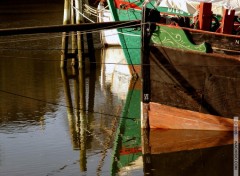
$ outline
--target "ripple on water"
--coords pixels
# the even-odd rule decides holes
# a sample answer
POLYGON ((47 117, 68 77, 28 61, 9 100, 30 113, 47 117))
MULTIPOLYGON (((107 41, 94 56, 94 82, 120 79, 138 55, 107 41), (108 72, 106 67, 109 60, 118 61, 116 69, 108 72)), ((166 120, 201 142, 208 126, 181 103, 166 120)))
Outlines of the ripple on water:
POLYGON ((26 114, 19 112, 15 113, 15 116, 13 113, 9 113, 5 115, 0 118, 0 133, 3 134, 25 133, 27 133, 35 131, 44 129, 46 125, 46 123, 50 123, 51 120, 45 120, 48 119, 54 119, 55 116, 54 113, 49 112, 44 115, 39 111, 35 111, 37 112, 26 114))

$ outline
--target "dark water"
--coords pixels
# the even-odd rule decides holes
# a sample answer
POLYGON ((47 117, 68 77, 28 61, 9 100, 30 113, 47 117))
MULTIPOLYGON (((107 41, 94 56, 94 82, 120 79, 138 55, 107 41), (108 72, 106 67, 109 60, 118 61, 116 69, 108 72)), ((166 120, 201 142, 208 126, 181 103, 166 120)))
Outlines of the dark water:
MULTIPOLYGON (((69 66, 67 72, 61 72, 60 68, 61 44, 61 34, 58 33, 54 34, 45 34, 4 37, 0 38, 0 78, 1 82, 0 87, 0 176, 28 175, 114 175, 113 167, 116 143, 117 128, 119 124, 121 114, 124 106, 129 83, 129 78, 121 77, 126 80, 126 88, 122 92, 114 91, 108 77, 103 71, 103 65, 97 65, 97 69, 89 71, 88 66, 85 71, 79 73, 69 66)), ((63 8, 63 2, 50 3, 46 3, 30 1, 18 2, 16 4, 8 2, 0 2, 0 24, 1 28, 49 25, 62 24, 63 8)), ((96 50, 97 59, 99 60, 101 56, 101 49, 96 50)))
MULTIPOLYGON (((190 131, 163 131, 159 130, 141 133, 140 126, 140 97, 139 80, 131 80, 129 75, 121 73, 114 72, 115 65, 109 64, 97 64, 97 69, 93 70, 87 65, 85 70, 75 70, 69 66, 67 71, 63 72, 60 68, 61 46, 61 34, 44 34, 4 37, 0 37, 0 176, 37 175, 69 175, 145 175, 216 175, 232 175, 233 160, 231 138, 228 133, 215 133, 209 132, 204 135, 209 136, 208 143, 213 139, 217 140, 216 144, 225 146, 221 148, 210 144, 208 149, 197 145, 191 148, 182 148, 178 146, 182 142, 170 143, 177 141, 173 137, 184 141, 191 136, 198 144, 202 143, 201 133, 190 131), (141 134, 144 140, 149 142, 156 152, 142 156, 141 134), (157 152, 162 148, 157 144, 163 144, 164 139, 169 142, 171 150, 163 152, 157 152), (159 139, 160 135, 164 137, 159 139)), ((18 1, 0 1, 0 28, 62 24, 63 8, 63 1, 18 1)), ((120 48, 101 49, 96 49, 97 62, 110 62, 123 59, 120 48)), ((97 38, 94 44, 99 45, 97 38)))

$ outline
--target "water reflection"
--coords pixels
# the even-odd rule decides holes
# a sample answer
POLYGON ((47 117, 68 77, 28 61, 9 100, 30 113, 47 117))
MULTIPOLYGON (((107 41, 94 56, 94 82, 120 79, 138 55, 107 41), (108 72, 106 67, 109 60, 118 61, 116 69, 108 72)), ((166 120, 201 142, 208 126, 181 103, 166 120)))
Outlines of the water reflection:
POLYGON ((48 112, 48 113, 56 111, 54 104, 59 98, 58 81, 51 79, 58 76, 59 72, 55 69, 57 65, 50 65, 30 60, 21 62, 21 66, 18 64, 19 60, 18 58, 11 58, 1 57, 0 68, 1 68, 0 75, 0 82, 1 80, 0 88, 1 92, 0 93, 0 112, 1 116, 0 121, 1 126, 0 131, 9 132, 19 130, 23 132, 27 129, 25 128, 32 125, 41 125, 43 129, 45 125, 44 119, 44 115, 48 112))
MULTIPOLYGON (((49 40, 26 41, 16 42, 16 39, 27 40, 29 36, 21 38, 10 37, 1 39, 0 62, 0 176, 29 175, 126 175, 146 175, 150 172, 155 175, 195 175, 212 175, 223 174, 227 175, 232 172, 232 152, 231 137, 228 141, 228 134, 218 133, 200 133, 173 131, 150 131, 150 133, 141 133, 140 124, 140 80, 132 80, 126 75, 126 65, 124 69, 124 58, 119 48, 110 48, 97 53, 98 59, 107 64, 98 65, 96 70, 77 70, 70 68, 65 72, 59 69, 61 39, 57 38, 49 40), (195 133, 195 138, 192 142, 195 146, 186 143, 195 133), (215 146, 216 143, 220 145, 221 142, 227 142, 225 146, 215 146), (115 62, 120 64, 108 64, 115 62)), ((34 5, 28 3, 9 11, 10 6, 1 6, 1 28, 22 26, 33 25, 58 24, 62 24, 62 11, 63 4, 52 3, 48 6, 44 5, 34 5), (17 14, 17 9, 21 11, 21 15, 17 14), (32 17, 29 11, 35 12, 32 17), (23 6, 26 8, 24 12, 23 6)))
POLYGON ((142 131, 143 137, 143 147, 144 173, 147 175, 193 175, 233 175, 233 132, 217 131, 206 131, 184 130, 163 130, 155 129, 148 131, 142 131))
MULTIPOLYGON (((97 175, 101 175, 105 163, 109 154, 109 149, 113 147, 111 155, 110 153, 111 163, 111 175, 115 175, 119 172, 123 174, 129 172, 128 166, 142 155, 141 150, 140 114, 140 80, 132 80, 125 72, 119 73, 116 65, 111 62, 114 58, 114 62, 121 63, 123 59, 117 59, 118 55, 109 55, 109 53, 120 53, 122 52, 119 47, 113 47, 101 51, 102 61, 110 64, 101 65, 101 88, 108 101, 108 106, 111 107, 111 110, 106 107, 107 111, 105 112, 98 112, 94 111, 94 102, 96 103, 95 95, 96 77, 96 70, 91 70, 87 75, 85 69, 78 70, 74 69, 69 71, 62 70, 62 77, 64 84, 64 88, 66 103, 68 110, 68 118, 73 148, 76 150, 80 150, 80 167, 81 171, 87 171, 86 162, 86 149, 90 149, 87 146, 94 137, 102 146, 101 155, 97 167, 97 175), (105 121, 111 125, 107 128, 101 125, 101 121, 99 128, 101 133, 96 133, 96 129, 91 128, 92 124, 99 114, 102 118, 111 117, 111 120, 105 121), (115 104, 114 99, 113 94, 122 99, 123 103, 121 107, 119 103, 115 104), (70 84, 71 79, 73 81, 72 90, 70 84), (111 94, 108 92, 114 92, 111 94), (88 96, 88 102, 86 99, 88 96)), ((129 67, 126 65, 119 64, 119 67, 129 67)), ((100 104, 95 104, 99 108, 100 104)))
POLYGON ((18 60, 13 59, 11 60, 1 60, 1 77, 2 81, 1 88, 1 112, 0 116, 1 122, 1 140, 4 150, 1 150, 1 155, 4 159, 1 166, 1 175, 17 175, 17 173, 24 175, 62 175, 71 173, 78 174, 103 175, 112 172, 113 176, 122 168, 136 159, 128 156, 127 150, 131 150, 133 154, 141 155, 140 144, 139 101, 140 95, 139 82, 137 91, 134 87, 137 85, 136 80, 130 81, 125 75, 118 74, 121 78, 115 75, 114 79, 118 80, 118 84, 113 86, 113 82, 105 82, 102 80, 109 80, 110 73, 102 71, 108 65, 100 65, 94 70, 81 70, 69 68, 65 71, 59 69, 59 62, 46 62, 44 66, 37 67, 41 61, 29 60, 24 68, 25 61, 14 65, 18 60), (31 116, 26 116, 27 112, 41 112, 41 117, 34 117, 34 128, 27 122, 31 121, 31 116), (16 76, 5 77, 4 75, 13 63, 16 76), (18 113, 18 108, 22 110, 20 115, 10 119, 10 114, 18 113), (19 128, 23 126, 27 129, 23 134, 19 128), (28 84, 17 84, 21 81, 28 82, 28 84), (40 111, 40 107, 51 107, 40 111), (20 73, 26 76, 23 78, 18 76, 20 73), (27 69, 32 67, 34 64, 36 69, 27 69), (130 91, 128 93, 128 88, 131 81, 130 91), (121 85, 125 87, 119 92, 121 85), (42 74, 35 75, 35 72, 42 74), (12 82, 8 80, 17 80, 12 82), (67 146, 70 142, 71 146, 67 146))

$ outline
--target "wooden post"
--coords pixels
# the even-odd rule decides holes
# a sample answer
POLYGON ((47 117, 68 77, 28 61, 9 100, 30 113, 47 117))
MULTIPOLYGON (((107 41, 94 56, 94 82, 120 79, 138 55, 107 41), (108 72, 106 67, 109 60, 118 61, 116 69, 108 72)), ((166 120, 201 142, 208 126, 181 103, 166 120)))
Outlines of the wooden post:
POLYGON ((70 89, 68 76, 67 74, 67 70, 61 69, 61 74, 64 86, 64 90, 66 102, 67 110, 69 116, 72 116, 73 114, 73 108, 72 104, 71 93, 70 89))
POLYGON ((90 58, 91 68, 95 68, 96 66, 95 52, 93 40, 93 36, 92 33, 88 33, 86 34, 87 36, 88 52, 89 60, 90 58))
POLYGON ((212 19, 212 13, 211 9, 212 7, 212 3, 209 3, 201 2, 199 8, 200 8, 199 13, 199 27, 201 30, 205 30, 210 31, 211 27, 212 19))
POLYGON ((160 14, 158 11, 151 9, 146 8, 146 3, 144 3, 142 10, 142 15, 141 36, 141 68, 142 86, 141 115, 141 127, 144 128, 149 128, 149 117, 148 113, 149 109, 149 103, 151 100, 151 89, 150 70, 150 47, 149 45, 152 33, 156 29, 156 25, 155 23, 159 21, 161 19, 160 14))
POLYGON ((76 139, 79 139, 78 134, 77 126, 78 122, 74 117, 73 105, 72 104, 71 92, 70 87, 69 80, 68 76, 67 71, 66 69, 61 69, 61 73, 64 86, 64 91, 66 102, 67 110, 67 114, 70 132, 71 133, 71 137, 73 148, 74 149, 79 149, 79 141, 76 139))
MULTIPOLYGON (((68 34, 67 32, 63 32, 62 37, 62 51, 61 60, 60 67, 62 68, 66 68, 67 61, 68 45, 68 38, 69 40, 68 34)), ((64 3, 64 12, 63 21, 63 25, 70 24, 70 4, 69 0, 65 0, 64 3)))
POLYGON ((230 10, 231 9, 224 9, 222 21, 221 27, 221 31, 219 32, 226 34, 232 34, 233 28, 234 30, 234 25, 235 11, 234 9, 230 10))
POLYGON ((80 120, 80 116, 79 109, 80 109, 79 105, 79 84, 78 69, 74 67, 72 67, 72 72, 74 84, 74 105, 72 105, 76 108, 74 109, 75 119, 73 116, 72 123, 71 127, 74 129, 72 129, 70 128, 72 133, 72 137, 73 149, 75 150, 79 150, 80 148, 80 128, 79 124, 80 120))
MULTIPOLYGON (((77 60, 76 53, 77 55, 76 40, 77 42, 76 37, 76 32, 74 31, 72 31, 72 52, 73 56, 71 64, 72 66, 76 66, 77 60)), ((75 24, 76 22, 76 12, 74 8, 75 2, 74 0, 71 0, 71 24, 75 24)))
MULTIPOLYGON (((86 34, 88 49, 88 55, 90 60, 91 66, 91 68, 95 68, 96 66, 95 52, 93 38, 93 34, 88 32, 86 34)), ((85 0, 85 3, 88 4, 89 4, 88 0, 85 0)), ((89 17, 89 15, 86 16, 89 17)))
POLYGON ((80 104, 79 93, 79 70, 77 68, 73 67, 72 68, 72 72, 74 76, 74 106, 76 111, 74 112, 77 114, 79 114, 80 105, 79 102, 80 104))
POLYGON ((151 158, 151 147, 149 143, 149 133, 150 133, 149 129, 143 128, 145 129, 141 129, 141 133, 142 147, 143 160, 144 166, 143 165, 144 169, 143 168, 145 175, 151 175, 153 174, 151 169, 152 167, 151 168, 152 163, 151 158))
POLYGON ((79 73, 80 91, 80 147, 81 145, 80 152, 80 167, 81 171, 86 171, 87 169, 86 162, 87 164, 86 151, 86 132, 87 128, 86 113, 86 102, 85 97, 86 99, 85 90, 85 74, 84 69, 79 69, 79 73))
MULTIPOLYGON (((83 46, 83 42, 82 38, 83 36, 80 31, 77 31, 77 41, 78 57, 79 67, 80 69, 83 68, 83 62, 84 56, 83 54, 84 50, 83 46)), ((78 11, 76 9, 76 24, 80 24, 82 20, 80 19, 82 19, 78 11)), ((80 0, 75 0, 75 8, 79 10, 80 11, 81 9, 80 0)))
POLYGON ((89 93, 88 98, 89 96, 88 103, 88 111, 90 112, 94 112, 94 104, 95 92, 96 76, 96 70, 94 69, 92 69, 90 73, 89 80, 89 86, 88 90, 89 88, 89 93))
POLYGON ((142 11, 142 17, 141 36, 141 73, 142 81, 141 108, 141 128, 147 128, 149 127, 148 120, 148 114, 150 98, 150 71, 149 52, 150 52, 149 43, 150 38, 149 31, 150 29, 149 24, 146 24, 146 20, 147 10, 146 6, 143 6, 142 11))

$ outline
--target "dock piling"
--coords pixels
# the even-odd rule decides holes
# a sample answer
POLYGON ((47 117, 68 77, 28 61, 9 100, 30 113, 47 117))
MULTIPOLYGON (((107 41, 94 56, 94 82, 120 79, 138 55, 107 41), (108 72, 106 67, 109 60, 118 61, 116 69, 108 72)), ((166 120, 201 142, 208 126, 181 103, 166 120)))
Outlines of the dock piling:
MULTIPOLYGON (((60 67, 62 68, 66 68, 67 61, 68 47, 68 43, 69 37, 68 32, 63 32, 62 35, 62 51, 60 67)), ((71 24, 70 23, 70 4, 69 0, 65 0, 64 3, 64 10, 63 21, 63 25, 71 24)))
MULTIPOLYGON (((71 37, 72 41, 72 53, 73 55, 71 64, 72 66, 76 66, 77 64, 76 65, 77 61, 77 53, 76 40, 77 42, 76 36, 76 32, 74 31, 72 31, 72 37, 71 35, 72 39, 71 37)), ((75 4, 75 0, 71 0, 71 24, 75 24, 76 22, 76 13, 74 7, 75 4)))
MULTIPOLYGON (((82 32, 78 31, 76 32, 72 32, 71 40, 72 48, 72 52, 70 55, 68 52, 69 33, 63 32, 62 41, 62 51, 61 64, 61 68, 66 68, 68 58, 72 58, 71 66, 76 66, 77 64, 76 63, 78 59, 78 66, 80 70, 84 67, 83 62, 84 64, 84 43, 83 38, 84 36, 82 32)), ((69 24, 80 24, 85 22, 83 16, 79 14, 84 11, 83 10, 83 4, 88 2, 77 0, 65 0, 64 3, 64 16, 63 23, 64 25, 69 24)), ((88 49, 88 54, 91 64, 91 68, 96 66, 95 65, 95 53, 92 33, 86 32, 87 41, 88 49)))
MULTIPOLYGON (((79 68, 83 68, 83 61, 84 57, 83 50, 84 52, 83 43, 83 36, 80 31, 77 31, 77 43, 78 63, 79 65, 78 66, 79 68)), ((81 24, 82 20, 82 18, 77 10, 81 10, 82 8, 82 7, 79 0, 75 0, 75 4, 76 20, 76 24, 81 24)))

